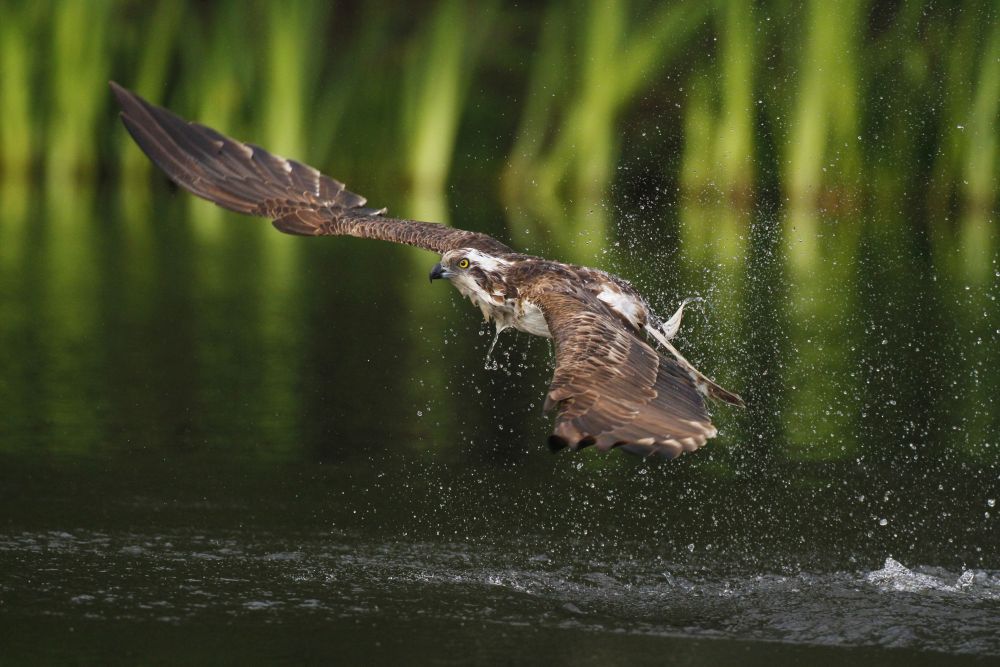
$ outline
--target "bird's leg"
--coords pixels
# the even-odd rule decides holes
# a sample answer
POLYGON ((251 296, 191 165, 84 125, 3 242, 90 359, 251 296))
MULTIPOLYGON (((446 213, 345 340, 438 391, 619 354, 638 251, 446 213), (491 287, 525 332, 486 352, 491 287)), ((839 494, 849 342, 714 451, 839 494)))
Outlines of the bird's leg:
POLYGON ((683 300, 677 310, 661 327, 662 332, 668 341, 673 339, 678 333, 681 323, 685 306, 689 303, 695 301, 699 302, 702 301, 702 297, 690 297, 683 300))

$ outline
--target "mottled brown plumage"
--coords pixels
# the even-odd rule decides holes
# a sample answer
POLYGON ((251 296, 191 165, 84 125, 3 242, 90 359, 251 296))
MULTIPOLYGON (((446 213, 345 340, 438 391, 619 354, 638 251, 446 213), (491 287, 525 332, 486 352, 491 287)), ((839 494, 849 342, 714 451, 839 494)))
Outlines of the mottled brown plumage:
POLYGON ((669 458, 698 448, 717 433, 704 404, 707 396, 742 406, 742 400, 697 372, 669 342, 679 326, 684 305, 667 321, 660 320, 630 283, 604 272, 520 254, 490 236, 438 224, 385 217, 385 210, 366 207, 366 199, 310 166, 276 156, 256 146, 238 142, 204 126, 186 121, 112 82, 111 87, 122 108, 122 121, 140 147, 178 186, 232 211, 269 218, 280 232, 308 236, 345 235, 403 243, 439 253, 442 261, 432 269, 431 278, 448 278, 463 295, 471 299, 500 330, 510 327, 555 340, 556 368, 545 402, 545 411, 557 409, 555 428, 549 442, 553 449, 595 446, 602 450, 618 447, 641 456, 657 453, 669 458), (672 355, 660 355, 647 341, 648 336, 672 355))

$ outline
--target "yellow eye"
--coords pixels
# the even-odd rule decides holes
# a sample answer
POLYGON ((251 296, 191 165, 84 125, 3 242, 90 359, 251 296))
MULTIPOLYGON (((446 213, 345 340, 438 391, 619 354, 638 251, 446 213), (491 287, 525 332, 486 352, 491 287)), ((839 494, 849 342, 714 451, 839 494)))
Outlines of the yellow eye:
POLYGON ((470 265, 470 261, 466 258, 462 258, 458 263, 458 267, 462 269, 467 269, 470 265))

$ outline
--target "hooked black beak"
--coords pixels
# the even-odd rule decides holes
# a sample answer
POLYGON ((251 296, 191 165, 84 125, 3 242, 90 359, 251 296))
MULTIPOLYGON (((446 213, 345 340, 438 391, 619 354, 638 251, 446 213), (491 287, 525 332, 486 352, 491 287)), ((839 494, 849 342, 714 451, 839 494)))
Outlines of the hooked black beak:
POLYGON ((446 273, 442 266, 440 262, 435 264, 430 273, 429 278, 432 283, 436 279, 446 278, 446 273))

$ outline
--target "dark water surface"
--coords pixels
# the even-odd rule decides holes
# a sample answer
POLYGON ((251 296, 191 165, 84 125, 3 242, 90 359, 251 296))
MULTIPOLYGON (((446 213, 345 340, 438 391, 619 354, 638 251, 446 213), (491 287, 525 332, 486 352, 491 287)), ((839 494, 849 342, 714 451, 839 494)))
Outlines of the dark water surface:
MULTIPOLYGON (((965 664, 1000 660, 1000 467, 998 268, 993 220, 969 218, 942 230, 883 211, 820 220, 822 246, 811 255, 786 231, 803 222, 760 213, 720 225, 702 246, 686 239, 684 215, 663 214, 664 228, 622 217, 618 249, 604 255, 604 266, 634 280, 665 313, 683 296, 704 296, 709 304, 686 318, 681 346, 690 359, 750 401, 747 412, 715 409, 721 436, 702 451, 664 465, 596 451, 552 456, 543 445, 549 422, 539 414, 550 369, 546 342, 510 333, 501 338, 498 368, 485 368, 489 332, 447 286, 425 282, 432 255, 349 239, 299 239, 157 190, 127 198, 85 191, 4 194, 0 232, 0 639, 3 663, 124 663, 245 662, 254 660, 741 664, 965 664)), ((461 224, 503 234, 501 219, 466 189, 461 224)))

